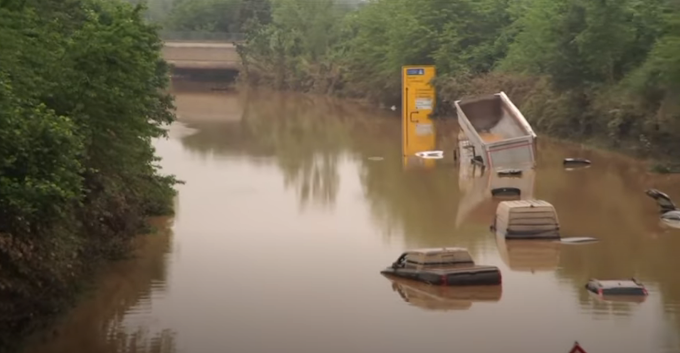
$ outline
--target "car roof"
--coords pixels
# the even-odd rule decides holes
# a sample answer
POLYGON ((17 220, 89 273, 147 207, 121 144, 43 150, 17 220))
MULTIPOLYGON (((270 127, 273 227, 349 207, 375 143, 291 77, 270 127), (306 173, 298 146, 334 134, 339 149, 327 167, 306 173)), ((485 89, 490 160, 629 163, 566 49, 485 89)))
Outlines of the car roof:
POLYGON ((407 253, 420 253, 429 255, 433 255, 438 253, 461 252, 468 252, 468 248, 456 247, 443 247, 441 248, 425 248, 413 249, 405 251, 407 253))

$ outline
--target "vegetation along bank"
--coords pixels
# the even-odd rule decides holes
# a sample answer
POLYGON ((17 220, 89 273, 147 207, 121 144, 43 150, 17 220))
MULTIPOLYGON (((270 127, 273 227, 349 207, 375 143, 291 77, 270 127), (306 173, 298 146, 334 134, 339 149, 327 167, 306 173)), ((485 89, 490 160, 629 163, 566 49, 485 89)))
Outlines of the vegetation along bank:
MULTIPOLYGON (((248 39, 239 47, 244 66, 241 78, 249 84, 271 86, 275 88, 338 95, 399 106, 401 65, 434 64, 438 71, 437 85, 442 108, 451 107, 450 100, 476 94, 506 91, 538 131, 557 137, 589 142, 663 160, 680 157, 680 120, 678 92, 680 88, 680 3, 676 0, 627 0, 607 1, 569 0, 387 0, 353 1, 349 0, 174 0, 177 6, 169 8, 165 23, 169 29, 245 32, 248 39), (227 13, 217 19, 204 13, 227 13), (231 9, 227 11, 207 10, 219 8, 231 9)), ((170 0, 149 0, 156 3, 170 0)))
POLYGON ((132 236, 145 230, 147 216, 171 214, 174 178, 159 174, 151 138, 163 136, 162 125, 174 119, 171 96, 165 93, 168 82, 167 68, 160 55, 162 44, 155 29, 143 20, 144 9, 122 1, 102 0, 0 0, 0 353, 16 349, 20 338, 40 327, 73 300, 87 275, 102 261, 126 255, 132 236))

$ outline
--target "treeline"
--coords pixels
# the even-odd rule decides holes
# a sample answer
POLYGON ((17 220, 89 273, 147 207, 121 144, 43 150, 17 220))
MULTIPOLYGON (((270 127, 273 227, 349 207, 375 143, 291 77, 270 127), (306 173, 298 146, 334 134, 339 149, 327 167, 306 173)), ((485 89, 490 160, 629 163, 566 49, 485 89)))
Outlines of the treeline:
POLYGON ((161 47, 156 28, 146 24, 142 16, 144 9, 122 1, 104 0, 0 0, 0 352, 8 351, 17 344, 22 336, 35 330, 50 317, 70 303, 85 276, 103 260, 125 255, 132 237, 145 229, 147 216, 171 214, 174 178, 159 174, 151 139, 165 135, 162 125, 173 121, 172 100, 166 91, 169 81, 166 66, 160 55, 161 47))
MULTIPOLYGON (((340 95, 400 106, 401 65, 433 64, 437 66, 440 108, 451 107, 451 101, 469 95, 506 91, 539 131, 564 138, 588 140, 661 158, 680 155, 680 116, 678 109, 680 82, 680 4, 674 0, 620 0, 614 1, 562 0, 372 0, 355 6, 331 0, 271 0, 269 13, 259 13, 261 20, 249 28, 247 41, 239 47, 244 66, 241 77, 250 84, 269 85, 277 88, 340 95)), ((252 6, 243 0, 242 7, 252 6)))

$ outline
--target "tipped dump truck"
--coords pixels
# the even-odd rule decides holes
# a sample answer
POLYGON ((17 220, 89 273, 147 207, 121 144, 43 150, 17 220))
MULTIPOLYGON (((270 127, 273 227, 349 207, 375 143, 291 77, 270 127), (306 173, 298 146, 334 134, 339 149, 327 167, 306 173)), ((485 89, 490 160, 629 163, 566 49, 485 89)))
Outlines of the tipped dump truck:
POLYGON ((467 147, 472 151, 474 160, 491 169, 511 168, 535 165, 535 141, 537 136, 525 118, 504 92, 494 94, 455 101, 458 120, 462 133, 469 142, 467 147))

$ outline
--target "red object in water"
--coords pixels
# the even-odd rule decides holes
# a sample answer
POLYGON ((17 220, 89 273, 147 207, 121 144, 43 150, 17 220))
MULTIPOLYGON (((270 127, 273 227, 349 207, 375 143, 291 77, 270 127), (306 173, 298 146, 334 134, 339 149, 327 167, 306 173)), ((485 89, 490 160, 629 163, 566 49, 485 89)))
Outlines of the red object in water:
POLYGON ((581 347, 577 341, 576 341, 572 349, 569 353, 588 353, 582 348, 581 347))

